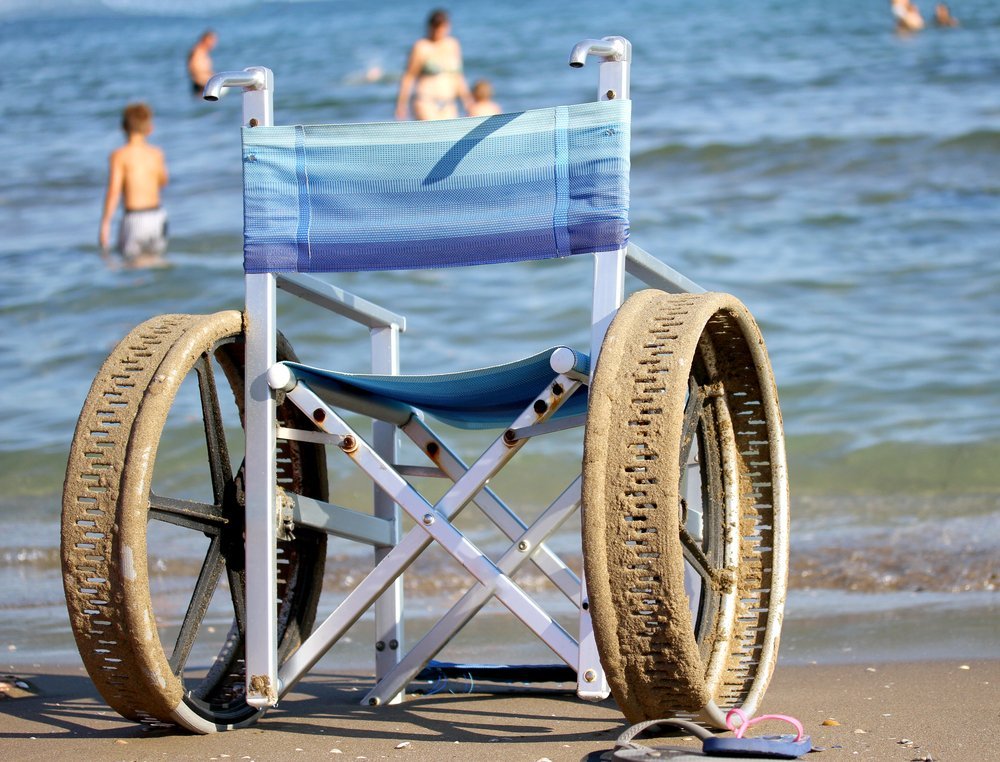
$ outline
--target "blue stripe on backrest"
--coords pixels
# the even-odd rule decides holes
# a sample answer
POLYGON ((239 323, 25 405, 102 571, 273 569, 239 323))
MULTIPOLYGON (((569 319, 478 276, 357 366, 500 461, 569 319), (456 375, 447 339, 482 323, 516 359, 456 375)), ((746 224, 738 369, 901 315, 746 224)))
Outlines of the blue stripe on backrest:
POLYGON ((628 238, 629 101, 608 101, 471 119, 346 125, 243 128, 245 271, 250 272, 321 272, 399 269, 481 264, 546 258, 621 248, 628 238))

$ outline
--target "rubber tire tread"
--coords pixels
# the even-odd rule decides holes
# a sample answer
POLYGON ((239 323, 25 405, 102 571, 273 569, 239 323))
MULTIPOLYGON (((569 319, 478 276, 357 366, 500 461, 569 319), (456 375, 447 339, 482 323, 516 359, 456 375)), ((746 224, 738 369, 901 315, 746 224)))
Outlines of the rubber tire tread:
MULTIPOLYGON (((183 682, 172 675, 156 636, 144 559, 130 558, 124 549, 131 547, 121 531, 143 532, 141 517, 121 512, 141 510, 148 493, 150 473, 129 473, 128 462, 154 463, 158 442, 142 429, 158 434, 178 386, 197 357, 220 339, 242 332, 242 313, 227 311, 208 315, 162 315, 138 325, 112 351, 95 378, 80 415, 71 448, 64 485, 61 550, 64 588, 73 631, 86 669, 106 702, 122 716, 141 722, 159 724, 169 722, 174 709, 184 700, 183 682)), ((280 654, 287 657, 312 627, 321 586, 325 554, 325 540, 316 543, 316 557, 306 572, 314 578, 299 580, 303 594, 296 604, 299 611, 279 622, 280 654)), ((279 353, 295 358, 284 339, 279 336, 279 353)), ((304 465, 297 460, 279 465, 279 469, 300 470, 304 465)), ((315 462, 304 467, 322 467, 321 480, 325 492, 325 465, 315 462)), ((260 713, 247 706, 246 721, 260 713)), ((227 377, 240 369, 224 367, 227 377)))
MULTIPOLYGON (((758 516, 759 506, 773 502, 768 486, 752 487, 748 464, 740 462, 741 530, 754 538, 741 551, 736 593, 741 600, 732 626, 738 629, 714 682, 707 680, 708 665, 697 642, 684 583, 684 563, 679 537, 680 439, 688 381, 701 341, 714 366, 711 371, 726 389, 727 398, 763 383, 777 401, 769 365, 750 358, 749 343, 764 343, 750 314, 738 300, 726 294, 670 294, 649 289, 632 295, 617 313, 604 339, 591 388, 584 451, 583 484, 583 540, 585 573, 595 638, 612 694, 630 723, 686 713, 693 717, 712 700, 734 706, 751 694, 760 695, 771 674, 757 674, 756 661, 760 648, 756 631, 780 625, 784 579, 783 565, 762 558, 759 549, 774 543, 787 556, 787 535, 766 538, 772 517, 758 516), (779 594, 772 602, 768 596, 772 585, 779 594)), ((780 460, 778 491, 785 490, 781 439, 780 460)), ((738 450, 752 453, 745 436, 736 436, 738 450)), ((717 633, 703 634, 711 645, 717 633)), ((780 431, 780 417, 769 424, 780 431)))

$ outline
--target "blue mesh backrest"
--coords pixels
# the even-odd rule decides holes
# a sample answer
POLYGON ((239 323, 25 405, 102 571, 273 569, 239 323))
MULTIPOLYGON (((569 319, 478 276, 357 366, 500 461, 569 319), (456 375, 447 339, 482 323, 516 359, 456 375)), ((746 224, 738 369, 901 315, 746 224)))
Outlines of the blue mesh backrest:
POLYGON ((245 271, 250 272, 324 272, 423 268, 539 259, 621 248, 627 243, 630 100, 557 107, 481 118, 420 122, 243 128, 245 271))

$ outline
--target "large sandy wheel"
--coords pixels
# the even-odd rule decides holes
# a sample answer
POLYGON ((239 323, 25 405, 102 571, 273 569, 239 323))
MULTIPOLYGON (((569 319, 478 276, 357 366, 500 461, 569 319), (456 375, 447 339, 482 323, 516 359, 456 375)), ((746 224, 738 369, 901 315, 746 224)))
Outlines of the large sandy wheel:
MULTIPOLYGON (((116 347, 97 375, 81 413, 70 453, 63 496, 62 557, 64 584, 72 627, 85 665, 106 702, 123 716, 143 722, 175 723, 200 733, 251 724, 261 712, 245 702, 244 625, 245 620, 242 467, 230 461, 230 452, 242 453, 244 342, 241 313, 230 311, 207 316, 164 315, 139 325, 116 347), (192 464, 204 462, 202 478, 192 477, 192 464)), ((326 536, 299 528, 292 538, 278 543, 280 659, 286 658, 312 629, 322 581, 326 536)), ((279 485, 297 493, 325 499, 326 471, 322 447, 306 443, 279 442, 279 485)), ((278 409, 284 425, 309 426, 287 403, 278 409)), ((279 359, 294 359, 286 342, 278 340, 279 359)))
POLYGON ((630 297, 613 320, 603 344, 590 394, 583 474, 583 537, 586 578, 597 644, 614 698, 630 722, 687 714, 723 727, 722 707, 741 706, 752 715, 762 698, 776 659, 787 577, 788 501, 782 425, 773 378, 760 331, 746 308, 732 296, 714 293, 674 295, 648 289, 630 297))

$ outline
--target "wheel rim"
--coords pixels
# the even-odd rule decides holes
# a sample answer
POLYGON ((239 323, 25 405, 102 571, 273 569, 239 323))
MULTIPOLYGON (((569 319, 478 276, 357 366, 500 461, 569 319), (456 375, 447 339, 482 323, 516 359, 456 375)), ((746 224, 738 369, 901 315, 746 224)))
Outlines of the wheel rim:
MULTIPOLYGON (((163 316, 140 326, 119 345, 102 368, 85 404, 71 452, 64 495, 63 536, 64 581, 74 632, 89 672, 109 704, 125 716, 142 721, 180 721, 200 730, 250 723, 259 713, 243 699, 244 564, 241 468, 233 471, 227 439, 243 425, 243 342, 241 313, 227 312, 209 316, 163 316), (208 461, 206 497, 176 496, 170 481, 171 446, 201 437, 208 461), (191 393, 194 397, 195 435, 189 421, 174 434, 171 425, 191 393), (186 549, 197 540, 205 549, 199 556, 186 549), (187 569, 191 592, 181 588, 187 569), (223 624, 227 605, 231 624, 223 624)), ((313 624, 325 557, 325 535, 299 530, 293 539, 279 542, 279 644, 282 659, 294 649, 313 624)), ((326 477, 321 448, 283 442, 279 450, 279 484, 296 492, 325 499, 326 477)), ((288 405, 278 413, 284 424, 301 425, 288 405)), ((279 341, 279 358, 294 357, 284 340, 279 341)))
POLYGON ((783 604, 787 554, 787 489, 780 418, 771 372, 756 324, 739 301, 722 294, 672 295, 646 290, 630 297, 608 329, 592 385, 585 442, 583 530, 585 569, 597 643, 614 697, 631 722, 685 713, 719 722, 712 704, 756 706, 773 669, 783 604))

